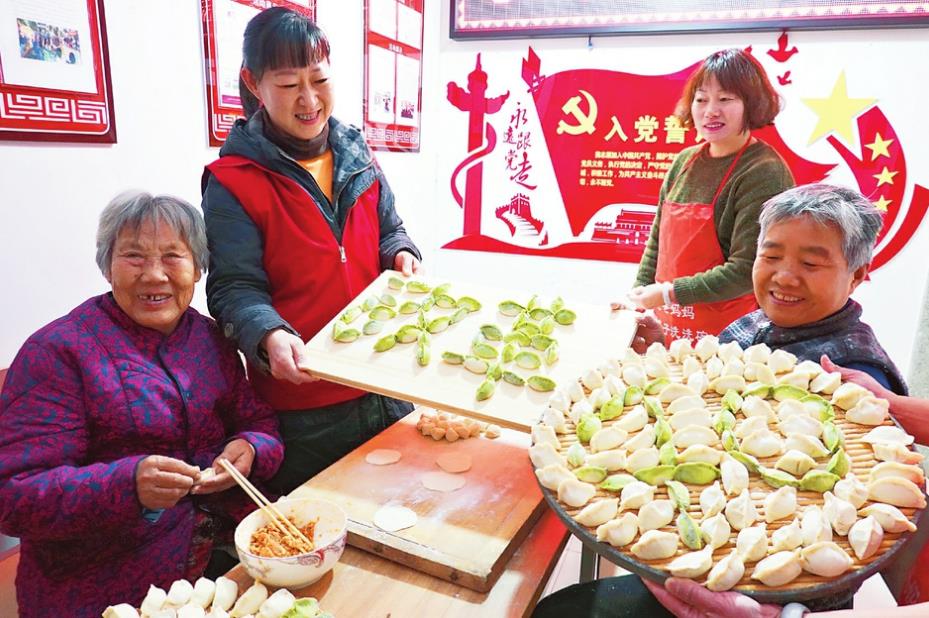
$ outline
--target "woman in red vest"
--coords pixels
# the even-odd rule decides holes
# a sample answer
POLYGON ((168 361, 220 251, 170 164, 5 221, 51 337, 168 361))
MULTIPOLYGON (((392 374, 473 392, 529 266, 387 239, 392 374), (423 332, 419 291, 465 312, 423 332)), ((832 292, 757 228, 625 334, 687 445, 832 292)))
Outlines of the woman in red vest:
POLYGON ((751 131, 771 124, 779 109, 779 99, 760 64, 745 51, 733 49, 712 53, 689 78, 675 113, 685 126, 696 128, 704 143, 683 150, 673 161, 660 191, 659 206, 629 299, 640 309, 654 309, 668 341, 679 338, 697 339, 707 334, 716 335, 728 324, 757 308, 752 292, 751 267, 755 256, 761 204, 795 184, 786 164, 770 146, 752 136, 751 131))
POLYGON ((307 16, 278 6, 259 13, 248 23, 244 36, 240 91, 248 118, 237 120, 216 161, 206 167, 202 182, 203 202, 211 259, 207 288, 209 311, 221 324, 227 337, 234 338, 249 363, 249 377, 257 391, 278 413, 285 445, 285 460, 272 485, 287 493, 410 411, 410 404, 315 379, 298 369, 305 343, 385 269, 393 268, 409 275, 418 271, 420 254, 406 233, 394 206, 394 197, 359 130, 332 117, 333 102, 328 39, 307 16))

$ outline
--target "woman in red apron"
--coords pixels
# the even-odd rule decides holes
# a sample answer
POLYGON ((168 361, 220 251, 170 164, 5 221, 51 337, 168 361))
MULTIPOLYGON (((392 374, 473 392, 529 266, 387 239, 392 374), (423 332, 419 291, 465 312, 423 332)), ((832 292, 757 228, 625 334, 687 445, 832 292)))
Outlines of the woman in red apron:
POLYGON ((706 334, 716 335, 731 322, 757 308, 752 291, 751 272, 759 229, 758 216, 764 201, 794 185, 793 178, 784 161, 770 146, 752 136, 751 131, 772 123, 779 110, 779 100, 759 63, 743 50, 718 51, 707 58, 687 82, 676 113, 686 127, 694 127, 705 143, 683 150, 671 165, 661 190, 658 210, 629 300, 640 309, 655 309, 667 342, 679 338, 697 339, 706 334))

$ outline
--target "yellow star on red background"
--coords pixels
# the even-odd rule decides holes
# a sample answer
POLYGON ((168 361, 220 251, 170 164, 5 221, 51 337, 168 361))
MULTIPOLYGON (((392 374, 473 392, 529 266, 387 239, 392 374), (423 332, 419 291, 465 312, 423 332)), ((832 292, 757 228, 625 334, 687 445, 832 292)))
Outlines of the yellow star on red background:
POLYGON ((873 175, 873 177, 877 179, 878 183, 877 186, 879 187, 885 184, 893 184, 893 180, 894 176, 898 174, 898 171, 890 172, 886 166, 885 166, 880 174, 873 175))
POLYGON ((882 194, 878 201, 873 203, 877 210, 881 212, 887 212, 888 207, 891 203, 891 200, 886 200, 882 194))
POLYGON ((864 145, 872 151, 871 161, 873 161, 880 156, 890 157, 888 150, 888 146, 895 140, 892 139, 884 140, 881 135, 882 134, 876 132, 873 143, 864 145))
POLYGON ((845 73, 841 72, 830 94, 827 98, 805 98, 801 100, 818 115, 818 121, 807 144, 811 144, 832 132, 838 133, 849 144, 854 143, 853 121, 863 112, 875 103, 877 99, 849 98, 847 91, 845 73))

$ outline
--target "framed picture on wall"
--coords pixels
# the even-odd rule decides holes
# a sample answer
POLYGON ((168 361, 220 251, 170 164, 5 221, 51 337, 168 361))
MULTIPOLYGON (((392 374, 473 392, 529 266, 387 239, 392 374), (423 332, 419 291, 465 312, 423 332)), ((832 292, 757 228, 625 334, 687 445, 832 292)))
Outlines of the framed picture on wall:
POLYGON ((420 147, 420 119, 422 96, 422 53, 424 0, 365 0, 365 32, 364 127, 366 140, 372 149, 402 152, 418 152, 420 147))
POLYGON ((562 0, 538 0, 531 2, 512 0, 450 0, 450 38, 458 39, 516 38, 715 31, 776 30, 787 28, 854 28, 890 26, 917 26, 929 23, 925 1, 904 0, 889 4, 883 0, 753 0, 735 3, 720 3, 716 0, 659 0, 652 2, 616 2, 612 0, 595 0, 567 3, 562 0))
POLYGON ((116 133, 103 0, 6 0, 0 3, 0 140, 116 143, 116 133))
POLYGON ((218 147, 223 144, 236 119, 244 115, 239 93, 239 74, 242 62, 242 46, 244 30, 249 20, 262 10, 276 6, 290 8, 303 13, 316 20, 316 0, 201 0, 208 126, 208 137, 210 146, 218 147))

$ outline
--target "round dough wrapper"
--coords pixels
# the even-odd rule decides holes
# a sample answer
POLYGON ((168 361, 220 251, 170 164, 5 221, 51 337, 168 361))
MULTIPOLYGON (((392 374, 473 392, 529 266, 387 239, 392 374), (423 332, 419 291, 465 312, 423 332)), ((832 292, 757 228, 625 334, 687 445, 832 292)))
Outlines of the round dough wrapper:
POLYGON ((468 471, 472 465, 472 456, 462 453, 443 453, 437 457, 436 464, 442 469, 450 473, 462 473, 468 471))
POLYGON ((423 474, 421 480, 423 485, 428 489, 443 492, 449 492, 457 490, 464 486, 466 481, 464 477, 459 475, 453 474, 443 471, 434 471, 423 474))
POLYGON ((401 453, 398 451, 390 449, 377 449, 369 452, 365 457, 366 462, 373 465, 387 465, 395 463, 401 459, 401 453))
POLYGON ((394 532, 414 526, 418 520, 417 514, 409 508, 398 506, 383 506, 373 515, 373 522, 377 527, 389 532, 394 532))

